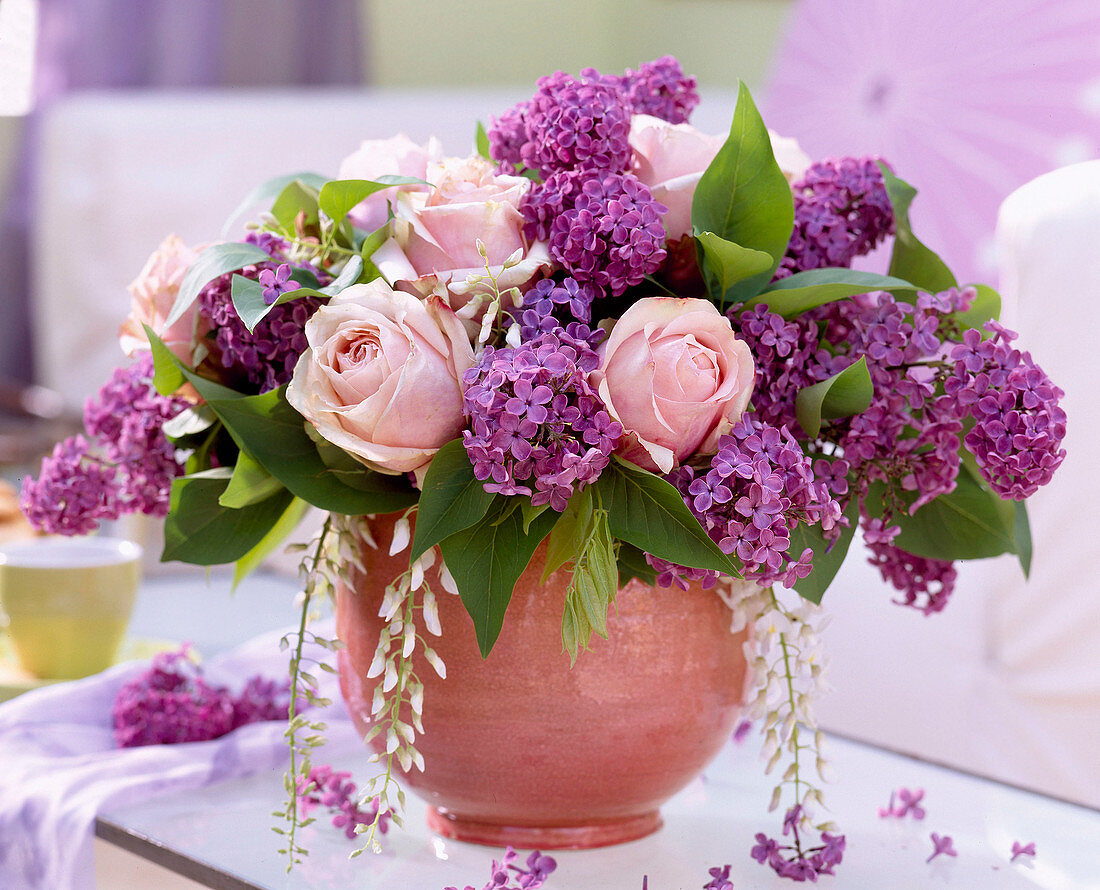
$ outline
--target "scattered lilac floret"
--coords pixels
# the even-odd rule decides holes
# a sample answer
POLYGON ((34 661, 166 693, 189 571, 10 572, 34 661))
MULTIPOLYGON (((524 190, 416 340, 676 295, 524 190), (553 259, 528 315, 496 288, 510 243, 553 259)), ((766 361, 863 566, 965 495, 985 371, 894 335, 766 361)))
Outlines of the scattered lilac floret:
POLYGON ((911 790, 906 788, 900 788, 895 792, 891 792, 889 805, 885 808, 878 808, 878 814, 881 819, 890 817, 903 818, 907 815, 911 815, 916 820, 922 820, 927 813, 919 804, 926 792, 922 789, 911 790))
POLYGON ((933 844, 933 852, 925 862, 930 862, 937 857, 941 855, 945 855, 953 857, 957 857, 957 851, 954 849, 952 837, 946 835, 942 836, 933 831, 930 836, 933 844))
POLYGON ((1014 841, 1012 846, 1011 857, 1011 862, 1015 862, 1018 857, 1023 856, 1033 857, 1037 855, 1034 841, 1023 845, 1018 841, 1014 841))
POLYGON ((711 880, 703 886, 702 890, 734 890, 734 884, 729 878, 731 867, 730 863, 720 867, 713 867, 708 870, 711 880))
POLYGON ((330 765, 319 765, 311 768, 308 776, 298 776, 296 784, 299 813, 305 819, 313 809, 319 806, 326 808, 332 816, 332 826, 342 829, 349 840, 356 838, 358 825, 369 826, 377 821, 378 831, 387 833, 391 816, 388 810, 384 810, 379 817, 380 800, 376 795, 368 805, 362 805, 355 800, 356 784, 350 781, 350 773, 334 771, 330 765))
POLYGON ((749 720, 742 720, 736 727, 732 736, 732 740, 736 743, 741 744, 747 738, 753 727, 753 722, 749 720))
POLYGON ((821 832, 821 845, 814 847, 804 847, 799 828, 805 818, 800 805, 794 805, 785 815, 783 826, 783 837, 791 835, 792 843, 782 844, 762 833, 755 834, 756 844, 749 853, 756 862, 769 865, 779 876, 799 882, 809 881, 815 883, 820 875, 833 875, 835 867, 841 863, 846 846, 846 836, 821 832))
MULTIPOLYGON (((509 845, 501 860, 492 860, 489 880, 480 890, 536 890, 543 887, 550 874, 556 869, 556 860, 536 850, 529 854, 523 866, 516 864, 519 854, 509 845)), ((479 890, 467 884, 464 890, 479 890)), ((443 890, 460 890, 453 886, 448 886, 443 890)))

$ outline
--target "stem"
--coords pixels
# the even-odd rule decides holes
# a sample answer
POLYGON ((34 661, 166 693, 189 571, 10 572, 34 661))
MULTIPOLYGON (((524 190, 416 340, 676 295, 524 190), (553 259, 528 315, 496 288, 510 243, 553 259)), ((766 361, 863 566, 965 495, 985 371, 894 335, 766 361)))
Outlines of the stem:
MULTIPOLYGON (((307 757, 306 753, 299 750, 296 722, 298 697, 301 691, 301 662, 312 595, 312 584, 307 582, 303 592, 303 600, 296 643, 291 662, 291 681, 287 736, 290 748, 289 781, 289 800, 285 818, 289 824, 287 850, 290 860, 287 870, 291 870, 296 861, 296 830, 298 826, 297 803, 298 754, 307 757)), ((331 529, 331 516, 326 516, 312 559, 311 575, 315 570, 320 561, 323 548, 331 529)))

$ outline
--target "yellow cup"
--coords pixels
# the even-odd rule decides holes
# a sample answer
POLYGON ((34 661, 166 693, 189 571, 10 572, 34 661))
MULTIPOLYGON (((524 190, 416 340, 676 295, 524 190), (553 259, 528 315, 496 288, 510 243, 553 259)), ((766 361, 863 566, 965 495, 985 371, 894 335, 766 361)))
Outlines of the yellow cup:
POLYGON ((131 616, 141 573, 141 548, 132 542, 107 538, 44 538, 0 546, 0 608, 6 617, 7 633, 21 668, 40 679, 74 679, 97 673, 113 664, 131 616))

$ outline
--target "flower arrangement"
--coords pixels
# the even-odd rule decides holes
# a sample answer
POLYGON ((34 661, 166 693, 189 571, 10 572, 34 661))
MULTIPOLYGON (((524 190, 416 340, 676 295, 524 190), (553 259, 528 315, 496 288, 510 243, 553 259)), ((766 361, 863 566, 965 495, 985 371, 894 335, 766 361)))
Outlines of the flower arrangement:
MULTIPOLYGON (((365 143, 341 165, 338 179, 291 175, 262 185, 241 207, 271 202, 243 239, 192 249, 169 237, 132 286, 133 307, 120 336, 133 361, 87 405, 85 436, 63 442, 22 490, 26 515, 48 532, 83 533, 125 511, 167 515, 164 559, 252 568, 290 534, 310 504, 330 515, 305 559, 307 580, 299 647, 312 600, 338 583, 362 515, 397 514, 393 552, 409 551, 409 568, 388 589, 374 674, 386 676, 374 715, 389 716, 384 775, 363 789, 375 819, 351 818, 372 837, 384 813, 399 821, 390 773, 424 766, 414 745, 424 689, 398 656, 424 643, 414 621, 440 633, 429 573, 467 605, 482 655, 490 653, 505 620, 512 587, 541 542, 572 575, 560 630, 572 660, 600 633, 617 590, 631 578, 668 587, 700 582, 727 600, 739 627, 753 628, 751 718, 761 720, 769 771, 788 760, 771 808, 790 795, 781 844, 760 833, 751 855, 789 878, 814 880, 841 862, 845 838, 812 814, 823 798, 805 764, 825 770, 810 704, 821 677, 819 605, 858 529, 899 602, 929 615, 945 608, 955 584, 954 561, 1016 553, 1026 573, 1031 553, 1024 500, 1050 479, 1064 457, 1061 392, 997 320, 999 297, 987 285, 962 285, 911 229, 907 212, 916 192, 877 157, 811 161, 792 140, 770 133, 742 86, 728 136, 709 136, 687 123, 698 100, 695 81, 667 56, 620 76, 558 73, 541 79, 533 96, 476 130, 476 154, 460 159, 402 137, 365 143), (851 263, 892 237, 889 275, 852 270, 851 263), (412 705, 413 724, 395 719, 402 705, 412 705)), ((308 692, 308 673, 297 658, 291 699, 292 789, 320 794, 295 702, 308 692)))

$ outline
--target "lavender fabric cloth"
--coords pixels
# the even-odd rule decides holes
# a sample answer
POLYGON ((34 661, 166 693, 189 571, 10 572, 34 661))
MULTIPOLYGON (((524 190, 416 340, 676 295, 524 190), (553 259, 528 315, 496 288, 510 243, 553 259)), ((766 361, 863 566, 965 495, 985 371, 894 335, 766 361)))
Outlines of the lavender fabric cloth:
MULTIPOLYGON (((90 890, 94 887, 93 826, 97 812, 252 774, 286 769, 287 755, 283 721, 249 724, 214 741, 117 749, 112 736, 111 707, 119 687, 148 667, 146 662, 131 662, 86 679, 40 688, 0 706, 0 888, 7 890, 90 890)), ((238 691, 249 677, 259 674, 271 679, 286 676, 288 656, 278 645, 282 632, 268 633, 202 665, 207 680, 238 691)), ((319 671, 320 693, 334 702, 323 714, 329 744, 342 750, 355 743, 356 734, 340 698, 334 675, 319 671)), ((317 627, 318 634, 331 636, 331 628, 317 627)), ((321 650, 309 654, 321 658, 321 650)))

